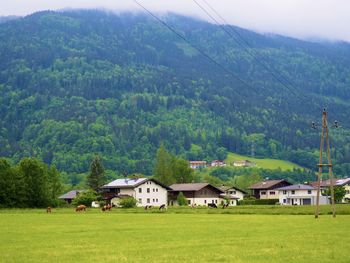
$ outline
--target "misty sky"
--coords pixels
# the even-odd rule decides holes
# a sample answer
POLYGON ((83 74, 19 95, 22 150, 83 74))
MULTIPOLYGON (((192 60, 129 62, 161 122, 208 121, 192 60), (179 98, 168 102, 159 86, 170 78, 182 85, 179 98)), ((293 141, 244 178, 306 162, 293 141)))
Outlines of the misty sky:
MULTIPOLYGON (((342 40, 350 42, 350 0, 195 0, 206 8, 204 1, 206 1, 214 8, 230 23, 245 28, 261 32, 274 33, 306 39, 318 38, 316 39, 342 40)), ((132 0, 22 0, 0 0, 0 15, 24 15, 43 10, 56 10, 68 8, 98 8, 109 9, 117 11, 142 11, 132 0)), ((169 11, 202 18, 212 22, 201 9, 197 6, 193 0, 137 0, 152 11, 161 12, 165 12, 169 11)))

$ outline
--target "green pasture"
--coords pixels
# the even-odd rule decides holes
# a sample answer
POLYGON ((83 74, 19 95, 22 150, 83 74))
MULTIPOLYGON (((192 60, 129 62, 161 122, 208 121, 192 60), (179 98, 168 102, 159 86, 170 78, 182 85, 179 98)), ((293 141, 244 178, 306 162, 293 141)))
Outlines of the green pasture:
POLYGON ((256 167, 260 168, 271 169, 276 169, 280 168, 282 170, 293 170, 294 168, 298 168, 302 169, 302 167, 294 163, 287 161, 275 159, 270 159, 266 158, 262 159, 258 158, 253 158, 246 156, 230 152, 230 154, 229 152, 225 161, 228 164, 232 164, 234 160, 235 161, 240 160, 248 160, 253 162, 256 163, 256 167))
MULTIPOLYGON (((75 213, 72 208, 54 209, 51 215, 41 209, 0 210, 0 262, 267 262, 350 262, 350 235, 348 234, 350 226, 350 215, 338 215, 335 219, 327 214, 328 206, 318 220, 311 215, 293 215, 289 214, 277 215, 260 214, 250 206, 227 209, 210 209, 206 208, 194 209, 185 208, 177 209, 171 208, 163 213, 155 209, 148 211, 141 209, 116 209, 105 214, 94 208, 82 213, 75 213), (246 209, 247 214, 240 214, 241 209, 246 209), (220 214, 228 211, 232 214, 220 214)), ((344 213, 349 212, 348 204, 337 208, 344 213)), ((269 206, 255 209, 272 210, 269 206)))

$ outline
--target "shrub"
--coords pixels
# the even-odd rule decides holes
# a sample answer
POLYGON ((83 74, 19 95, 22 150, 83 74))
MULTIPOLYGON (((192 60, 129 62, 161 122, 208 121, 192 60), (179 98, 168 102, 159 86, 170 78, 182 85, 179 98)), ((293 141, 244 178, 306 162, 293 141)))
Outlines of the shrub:
POLYGON ((136 207, 137 201, 135 198, 131 197, 126 197, 128 198, 124 198, 120 200, 119 205, 123 208, 131 208, 136 207))
POLYGON ((72 204, 75 205, 80 205, 82 204, 87 206, 90 207, 92 202, 100 199, 101 198, 99 194, 98 194, 93 190, 88 190, 83 192, 82 192, 73 199, 72 204))
POLYGON ((180 192, 177 197, 177 201, 179 206, 184 206, 188 204, 187 200, 183 194, 184 193, 180 192))

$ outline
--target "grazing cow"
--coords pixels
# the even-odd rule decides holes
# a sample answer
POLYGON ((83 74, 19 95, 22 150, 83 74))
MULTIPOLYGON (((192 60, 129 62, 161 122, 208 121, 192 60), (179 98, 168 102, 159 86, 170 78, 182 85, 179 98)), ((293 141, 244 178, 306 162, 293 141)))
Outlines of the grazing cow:
POLYGON ((76 212, 85 211, 86 211, 86 208, 88 208, 84 205, 78 205, 76 208, 76 212))
POLYGON ((151 209, 153 207, 150 205, 146 205, 145 208, 145 210, 151 209))
POLYGON ((165 204, 162 204, 159 208, 159 210, 163 210, 167 208, 166 207, 165 204))
POLYGON ((208 206, 210 208, 217 208, 217 205, 214 203, 209 203, 208 206))
POLYGON ((191 205, 191 208, 196 208, 197 206, 197 204, 195 203, 191 205))
POLYGON ((51 207, 49 207, 51 206, 47 207, 46 211, 47 213, 51 213, 51 207))
POLYGON ((112 206, 109 204, 105 205, 104 205, 101 210, 104 211, 111 211, 112 206))
POLYGON ((229 204, 227 203, 225 204, 223 204, 222 207, 223 209, 228 208, 229 204))

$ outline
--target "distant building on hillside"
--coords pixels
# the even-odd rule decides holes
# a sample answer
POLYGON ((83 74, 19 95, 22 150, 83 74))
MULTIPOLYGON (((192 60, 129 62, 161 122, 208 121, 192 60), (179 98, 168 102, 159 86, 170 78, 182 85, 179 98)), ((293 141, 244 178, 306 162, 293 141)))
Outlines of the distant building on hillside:
POLYGON ((238 167, 252 167, 257 165, 255 163, 248 160, 237 160, 239 161, 234 161, 233 164, 233 166, 238 167))
POLYGON ((190 168, 195 169, 197 169, 206 168, 208 165, 206 161, 190 161, 189 164, 190 164, 190 168))
POLYGON ((222 167, 226 166, 226 163, 223 161, 217 160, 215 160, 211 162, 211 167, 222 167))

